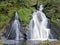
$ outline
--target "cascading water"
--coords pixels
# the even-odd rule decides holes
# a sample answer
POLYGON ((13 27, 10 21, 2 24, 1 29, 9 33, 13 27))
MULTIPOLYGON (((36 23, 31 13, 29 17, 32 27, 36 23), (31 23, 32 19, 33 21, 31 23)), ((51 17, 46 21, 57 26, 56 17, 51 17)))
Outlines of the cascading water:
POLYGON ((6 37, 11 40, 11 39, 14 40, 19 40, 23 39, 23 37, 21 25, 19 21, 19 18, 17 13, 16 11, 12 21, 11 22, 9 29, 6 31, 6 37))
POLYGON ((27 34, 27 39, 30 40, 48 40, 50 35, 51 38, 53 38, 53 36, 50 32, 50 30, 51 29, 47 28, 48 22, 48 20, 42 10, 43 10, 43 5, 40 5, 40 6, 39 10, 33 12, 31 22, 30 20, 29 28, 27 34))

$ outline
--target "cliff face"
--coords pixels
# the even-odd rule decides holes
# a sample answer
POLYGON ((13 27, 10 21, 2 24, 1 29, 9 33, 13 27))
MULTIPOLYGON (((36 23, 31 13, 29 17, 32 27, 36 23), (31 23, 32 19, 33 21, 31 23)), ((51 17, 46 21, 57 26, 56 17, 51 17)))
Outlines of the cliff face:
POLYGON ((14 11, 18 11, 21 22, 23 26, 29 25, 28 24, 31 18, 31 14, 33 10, 34 11, 36 9, 38 9, 39 5, 42 4, 43 4, 45 8, 44 11, 46 14, 46 15, 50 20, 50 21, 60 28, 60 7, 59 3, 60 5, 60 0, 0 0, 0 29, 3 25, 7 25, 12 17, 14 12, 14 11))

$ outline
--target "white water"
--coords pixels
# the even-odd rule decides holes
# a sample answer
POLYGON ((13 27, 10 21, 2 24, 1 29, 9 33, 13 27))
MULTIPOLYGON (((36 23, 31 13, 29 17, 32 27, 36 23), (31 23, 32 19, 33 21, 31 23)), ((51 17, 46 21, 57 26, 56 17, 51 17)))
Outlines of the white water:
POLYGON ((16 14, 14 23, 12 24, 15 25, 16 31, 16 40, 19 40, 19 34, 20 36, 19 32, 20 32, 18 28, 19 23, 18 22, 20 21, 17 20, 18 18, 17 14, 18 15, 16 11, 15 15, 16 14), (17 18, 16 18, 16 17, 17 17, 17 18))
POLYGON ((15 29, 16 27, 16 40, 19 40, 19 34, 20 36, 19 32, 20 32, 18 28, 18 23, 17 25, 18 20, 15 20, 14 23, 14 25, 16 25, 15 29))
POLYGON ((23 40, 24 38, 23 39, 24 35, 22 34, 22 30, 21 25, 19 20, 18 13, 16 11, 13 19, 11 22, 10 27, 7 31, 6 33, 6 37, 10 40, 23 40))
POLYGON ((39 9, 39 10, 33 12, 31 21, 30 22, 28 31, 27 35, 27 39, 30 40, 48 40, 49 39, 49 35, 51 35, 51 38, 53 38, 52 34, 50 34, 50 30, 51 29, 47 28, 48 22, 48 20, 42 10, 43 10, 43 5, 41 5, 39 9))
POLYGON ((16 31, 16 39, 14 40, 20 40, 24 38, 21 36, 23 36, 20 31, 21 30, 21 26, 19 20, 19 18, 17 12, 15 14, 15 19, 13 25, 16 27, 14 27, 16 31))

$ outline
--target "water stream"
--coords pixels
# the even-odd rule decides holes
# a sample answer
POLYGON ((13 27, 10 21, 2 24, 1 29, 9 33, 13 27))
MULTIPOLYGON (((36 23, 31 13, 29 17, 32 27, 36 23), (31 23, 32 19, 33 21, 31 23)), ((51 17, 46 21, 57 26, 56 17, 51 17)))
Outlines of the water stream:
POLYGON ((48 19, 43 12, 43 7, 44 9, 43 5, 40 5, 40 6, 39 10, 34 11, 32 14, 32 18, 29 24, 29 28, 27 34, 27 39, 30 40, 43 40, 41 41, 46 40, 50 39, 49 38, 53 39, 53 36, 50 32, 50 28, 47 27, 50 26, 48 22, 50 21, 48 19))

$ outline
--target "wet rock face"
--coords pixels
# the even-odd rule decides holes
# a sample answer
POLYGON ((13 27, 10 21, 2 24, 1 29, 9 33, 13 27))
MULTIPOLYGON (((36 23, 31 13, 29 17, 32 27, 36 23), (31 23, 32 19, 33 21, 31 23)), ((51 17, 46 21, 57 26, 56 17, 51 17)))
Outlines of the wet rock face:
POLYGON ((53 34, 55 38, 56 39, 60 40, 60 36, 59 36, 60 34, 60 30, 55 24, 51 23, 51 31, 53 34))
POLYGON ((0 38, 1 38, 3 34, 2 33, 0 30, 0 38))

